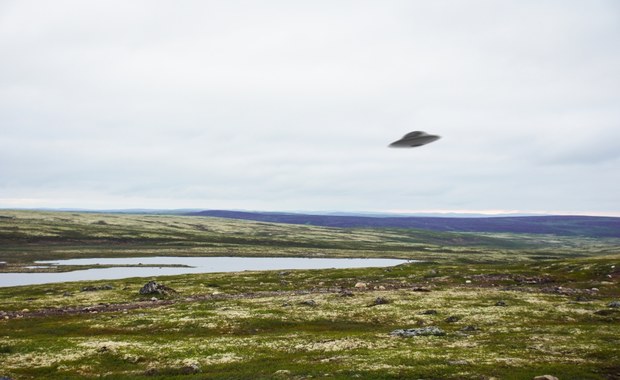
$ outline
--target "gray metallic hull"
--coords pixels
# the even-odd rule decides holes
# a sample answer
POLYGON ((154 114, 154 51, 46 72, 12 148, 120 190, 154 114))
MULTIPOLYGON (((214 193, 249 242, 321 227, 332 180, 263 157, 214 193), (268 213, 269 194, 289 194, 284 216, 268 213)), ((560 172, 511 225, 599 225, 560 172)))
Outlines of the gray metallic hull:
POLYGON ((413 132, 406 135, 402 138, 390 144, 389 147, 396 148, 406 148, 417 147, 439 140, 440 136, 426 134, 425 132, 413 132))

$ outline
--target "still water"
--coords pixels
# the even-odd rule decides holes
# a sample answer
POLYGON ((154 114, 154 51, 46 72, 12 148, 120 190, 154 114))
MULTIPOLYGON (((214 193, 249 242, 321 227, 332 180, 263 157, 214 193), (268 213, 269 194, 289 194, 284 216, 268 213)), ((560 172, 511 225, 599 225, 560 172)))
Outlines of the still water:
POLYGON ((226 272, 299 269, 357 268, 366 267, 385 267, 403 264, 407 260, 389 259, 368 259, 354 258, 350 259, 336 258, 312 258, 266 257, 141 257, 137 258, 99 258, 75 259, 52 261, 36 261, 37 265, 131 265, 185 265, 185 267, 160 267, 154 266, 134 267, 97 268, 59 273, 0 273, 0 287, 92 280, 108 280, 135 277, 150 277, 196 273, 207 273, 226 272))

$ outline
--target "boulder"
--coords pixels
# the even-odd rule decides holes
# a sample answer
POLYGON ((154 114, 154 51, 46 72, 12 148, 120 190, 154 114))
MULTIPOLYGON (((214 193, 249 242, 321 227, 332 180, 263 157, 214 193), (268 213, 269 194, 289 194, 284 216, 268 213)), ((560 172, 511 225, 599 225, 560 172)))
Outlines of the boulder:
POLYGON ((142 295, 155 295, 153 294, 162 295, 171 295, 177 292, 173 289, 168 287, 162 284, 160 284, 154 281, 150 281, 142 287, 139 292, 142 295))
POLYGON ((384 297, 377 297, 370 306, 372 306, 388 304, 390 303, 390 301, 384 297))
POLYGON ((611 308, 620 308, 620 301, 613 301, 609 303, 606 305, 611 308))
POLYGON ((442 336, 446 333, 441 329, 437 327, 433 326, 428 327, 417 328, 407 329, 399 329, 395 330, 390 333, 391 336, 407 337, 422 336, 442 336))
POLYGON ((201 371, 199 366, 196 364, 192 363, 184 366, 179 369, 181 370, 179 370, 181 374, 186 375, 196 374, 200 372, 201 371))
POLYGON ((412 288, 412 291, 417 292, 430 292, 431 290, 429 288, 420 286, 417 286, 412 288))
POLYGON ((107 285, 95 286, 86 286, 81 288, 82 293, 83 292, 94 291, 108 290, 112 290, 114 288, 110 285, 109 285, 105 284, 107 285))

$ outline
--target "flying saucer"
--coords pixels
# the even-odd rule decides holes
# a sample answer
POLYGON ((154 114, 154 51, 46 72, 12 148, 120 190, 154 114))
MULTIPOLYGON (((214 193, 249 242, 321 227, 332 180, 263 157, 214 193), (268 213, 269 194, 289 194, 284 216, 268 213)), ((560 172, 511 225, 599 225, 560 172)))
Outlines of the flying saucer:
POLYGON ((438 140, 440 136, 428 134, 422 131, 415 131, 407 134, 400 139, 390 144, 389 147, 396 148, 403 148, 418 147, 432 142, 438 140))

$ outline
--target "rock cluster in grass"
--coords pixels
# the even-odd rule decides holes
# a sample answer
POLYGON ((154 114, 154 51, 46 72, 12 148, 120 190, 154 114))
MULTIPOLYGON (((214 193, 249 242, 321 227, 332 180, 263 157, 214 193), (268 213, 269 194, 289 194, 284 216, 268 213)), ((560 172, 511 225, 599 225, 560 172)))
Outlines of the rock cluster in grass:
POLYGON ((163 296, 175 294, 176 292, 175 290, 162 284, 160 284, 155 281, 150 281, 142 287, 139 292, 142 295, 165 295, 163 296))
POLYGON ((196 374, 200 372, 202 372, 201 371, 200 367, 196 364, 195 363, 191 363, 180 368, 180 373, 184 375, 187 375, 196 374))
POLYGON ((416 286, 412 288, 412 291, 417 292, 430 292, 431 290, 430 288, 421 286, 416 286))
POLYGON ((380 305, 389 304, 390 302, 387 298, 383 297, 377 297, 373 302, 373 303, 368 306, 375 306, 380 305))
POLYGON ((422 336, 442 336, 446 333, 441 329, 437 327, 433 326, 428 327, 417 328, 407 329, 399 329, 395 330, 390 333, 391 336, 407 337, 422 336))
POLYGON ((113 288, 113 286, 106 284, 107 285, 93 286, 86 286, 81 288, 82 293, 83 292, 94 291, 108 290, 112 290, 113 288))

